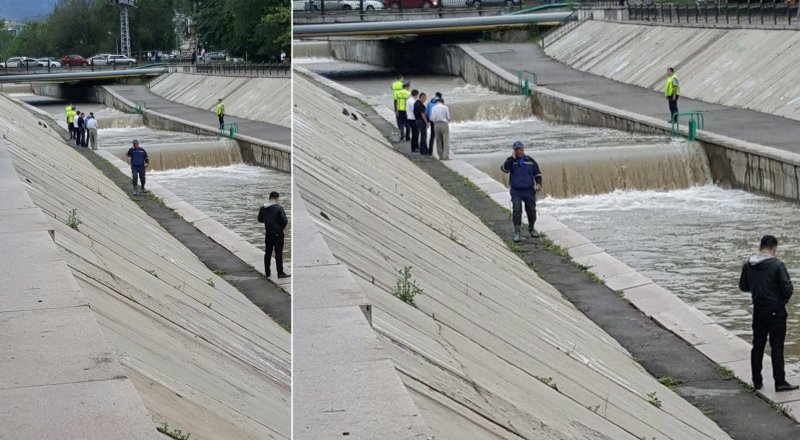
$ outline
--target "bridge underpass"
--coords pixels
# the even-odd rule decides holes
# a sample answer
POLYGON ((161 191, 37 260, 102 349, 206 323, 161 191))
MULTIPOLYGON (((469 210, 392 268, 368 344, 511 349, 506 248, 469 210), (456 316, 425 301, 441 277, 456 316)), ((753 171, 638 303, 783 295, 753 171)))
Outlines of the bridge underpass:
POLYGON ((80 71, 78 70, 66 72, 52 73, 47 73, 45 68, 40 72, 20 74, 12 74, 0 75, 0 83, 35 82, 56 82, 60 83, 77 81, 90 82, 105 82, 112 80, 138 78, 149 78, 158 76, 167 72, 167 67, 153 67, 149 68, 113 70, 91 71, 80 71))

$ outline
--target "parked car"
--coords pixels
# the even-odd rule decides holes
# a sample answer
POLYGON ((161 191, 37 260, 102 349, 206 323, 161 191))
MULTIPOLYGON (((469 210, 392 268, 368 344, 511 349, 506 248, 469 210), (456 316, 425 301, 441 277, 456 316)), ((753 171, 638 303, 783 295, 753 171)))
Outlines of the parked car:
POLYGON ((57 68, 61 67, 61 63, 54 58, 48 58, 42 58, 36 59, 36 62, 37 66, 42 67, 53 68, 57 68))
POLYGON ((8 59, 3 63, 3 67, 8 68, 24 68, 28 66, 36 67, 36 61, 35 59, 22 56, 17 57, 12 57, 8 59))
POLYGON ((407 9, 418 8, 427 9, 437 7, 441 7, 441 3, 440 0, 385 0, 384 7, 390 9, 407 9))
POLYGON ((68 66, 87 66, 90 62, 84 58, 80 55, 64 55, 61 60, 61 65, 68 66))
MULTIPOLYGON (((384 8, 384 5, 382 1, 374 0, 363 0, 363 6, 364 10, 369 11, 380 10, 384 8)), ((361 6, 361 0, 339 0, 339 3, 343 4, 342 9, 347 10, 360 10, 361 6)))
POLYGON ((211 60, 224 60, 227 58, 226 57, 225 53, 221 52, 208 52, 207 54, 211 60))
POLYGON ((472 7, 479 8, 483 6, 514 6, 520 4, 521 0, 467 0, 467 6, 472 7))
POLYGON ((107 65, 108 63, 108 58, 111 54, 98 54, 89 58, 89 64, 93 65, 94 66, 103 65, 107 65))
POLYGON ((109 55, 107 59, 107 63, 111 65, 126 65, 130 66, 131 65, 136 64, 136 60, 132 58, 122 55, 117 54, 113 55, 109 55))

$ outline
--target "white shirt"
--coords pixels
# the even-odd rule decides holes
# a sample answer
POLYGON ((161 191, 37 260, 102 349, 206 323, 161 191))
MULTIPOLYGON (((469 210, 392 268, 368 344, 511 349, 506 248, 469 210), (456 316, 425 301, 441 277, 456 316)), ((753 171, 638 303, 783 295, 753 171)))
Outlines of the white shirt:
POLYGON ((90 118, 86 124, 86 128, 91 129, 96 129, 98 128, 98 124, 96 119, 94 118, 90 118))
POLYGON ((413 109, 414 105, 417 100, 414 96, 409 96, 406 101, 406 111, 407 119, 410 120, 415 120, 414 112, 413 109))
POLYGON ((76 114, 73 119, 73 126, 76 128, 80 127, 79 126, 78 120, 80 116, 81 115, 76 114))
POLYGON ((435 123, 438 122, 450 122, 451 118, 450 116, 449 109, 445 104, 440 103, 433 106, 430 112, 431 116, 431 121, 435 123))

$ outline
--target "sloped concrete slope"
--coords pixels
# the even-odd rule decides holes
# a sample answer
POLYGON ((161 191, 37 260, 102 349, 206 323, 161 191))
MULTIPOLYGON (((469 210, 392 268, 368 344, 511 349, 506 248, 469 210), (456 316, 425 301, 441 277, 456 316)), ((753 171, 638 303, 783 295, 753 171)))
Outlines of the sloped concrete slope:
POLYGON ((637 25, 595 21, 587 21, 546 48, 547 54, 579 70, 653 90, 663 91, 667 67, 674 66, 681 81, 681 95, 707 102, 749 109, 800 120, 800 83, 796 79, 796 69, 800 61, 800 33, 793 31, 739 29, 731 30, 637 25))
POLYGON ((300 75, 295 75, 295 182, 336 259, 348 267, 373 306, 373 326, 437 439, 651 439, 729 439, 711 420, 647 374, 622 347, 578 311, 509 250, 503 242, 421 170, 391 148, 376 129, 360 118, 356 121, 342 113, 343 105, 300 75), (416 308, 391 295, 398 280, 398 269, 410 265, 414 280, 424 292, 416 298, 416 308))
POLYGON ((223 98, 227 114, 247 119, 271 123, 286 127, 291 127, 291 78, 258 78, 211 76, 181 73, 171 73, 151 83, 150 88, 152 92, 169 100, 193 107, 214 111, 219 98, 223 98))
POLYGON ((143 212, 127 195, 62 140, 51 127, 45 128, 27 109, 0 96, 0 127, 17 171, 35 205, 45 213, 55 231, 55 240, 108 341, 115 351, 126 373, 133 381, 155 424, 165 423, 192 434, 192 439, 286 439, 290 437, 290 335, 268 318, 242 294, 207 269, 198 259, 143 212), (74 208, 80 221, 77 231, 66 225, 69 213, 74 208))

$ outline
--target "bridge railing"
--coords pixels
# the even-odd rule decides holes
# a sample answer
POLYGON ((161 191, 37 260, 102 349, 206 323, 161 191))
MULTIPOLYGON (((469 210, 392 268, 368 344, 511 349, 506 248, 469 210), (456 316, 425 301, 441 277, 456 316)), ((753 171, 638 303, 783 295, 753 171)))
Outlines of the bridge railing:
POLYGON ((417 14, 446 15, 459 14, 467 14, 480 15, 485 12, 496 13, 508 10, 519 10, 532 4, 527 4, 522 0, 293 0, 293 10, 295 15, 335 14, 339 15, 394 14, 406 12, 417 14))
POLYGON ((697 2, 693 4, 672 4, 668 3, 650 4, 637 4, 628 6, 628 19, 634 21, 677 23, 755 25, 765 25, 769 26, 788 25, 798 21, 798 5, 785 2, 720 3, 708 2, 697 2))
POLYGON ((35 61, 28 61, 17 67, 7 67, 5 61, 0 61, 0 75, 38 74, 55 73, 63 73, 77 71, 106 71, 125 70, 131 68, 142 67, 136 64, 130 65, 108 65, 98 66, 94 65, 80 66, 73 66, 69 65, 58 67, 52 67, 48 65, 47 67, 37 65, 35 61))
POLYGON ((542 48, 545 48, 565 35, 575 28, 581 23, 578 19, 577 13, 572 13, 570 17, 559 25, 553 28, 541 36, 540 41, 542 48))
MULTIPOLYGON (((232 64, 197 64, 190 68, 193 72, 203 74, 226 76, 245 76, 268 77, 289 77, 291 74, 291 65, 287 64, 258 64, 234 63, 232 64)), ((183 65, 183 71, 186 71, 187 66, 183 65)), ((171 66, 169 71, 173 71, 171 66)))

